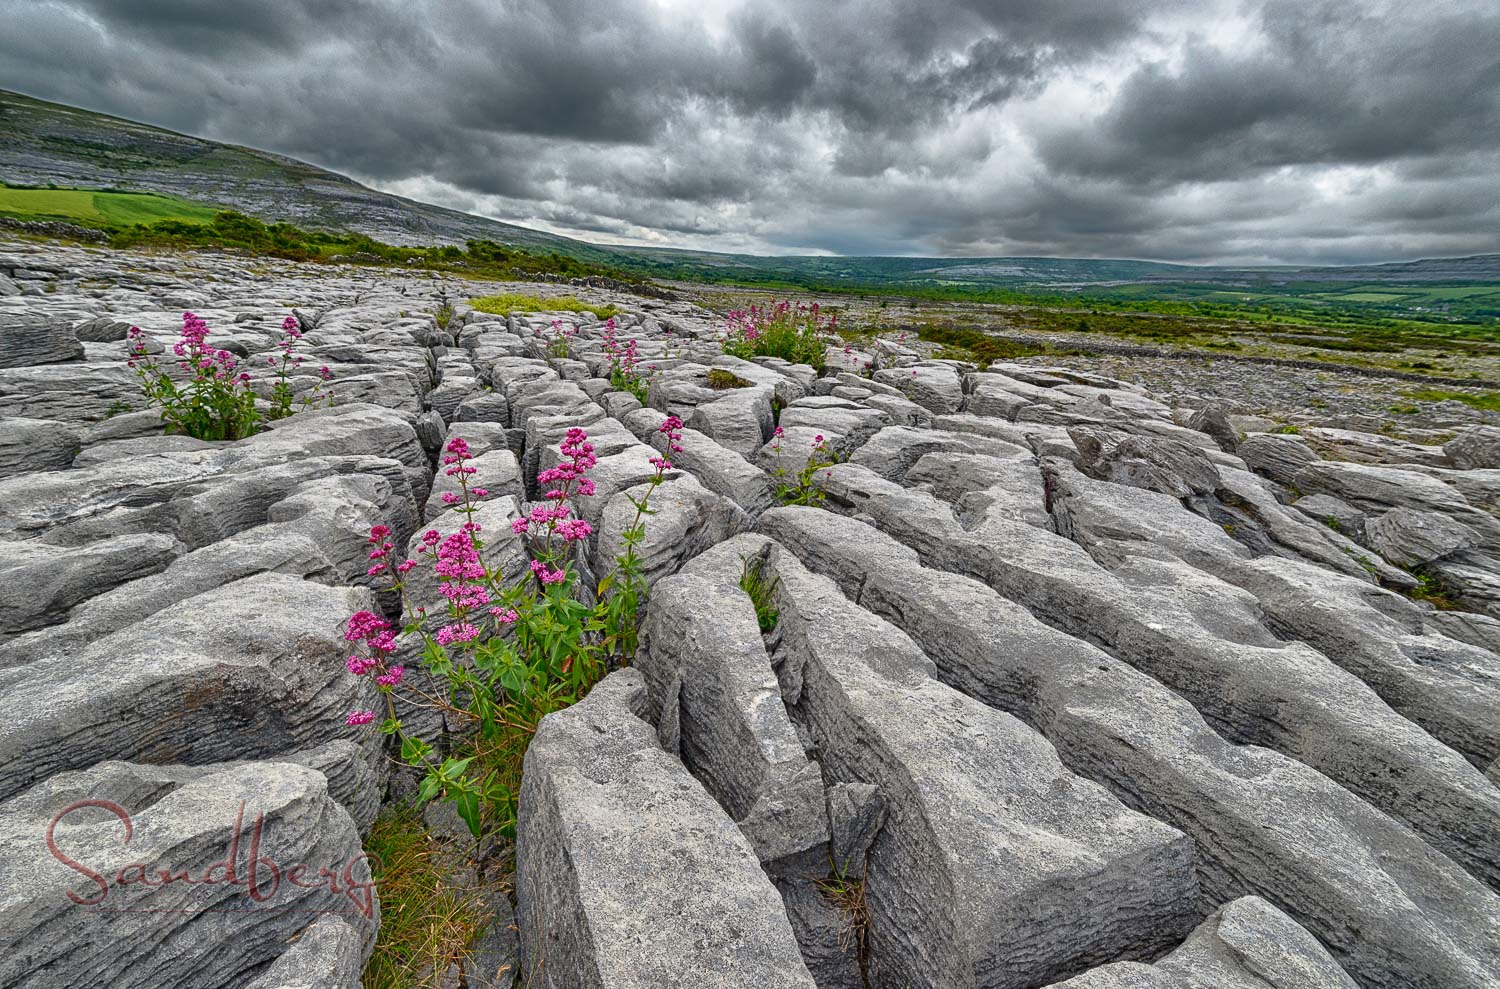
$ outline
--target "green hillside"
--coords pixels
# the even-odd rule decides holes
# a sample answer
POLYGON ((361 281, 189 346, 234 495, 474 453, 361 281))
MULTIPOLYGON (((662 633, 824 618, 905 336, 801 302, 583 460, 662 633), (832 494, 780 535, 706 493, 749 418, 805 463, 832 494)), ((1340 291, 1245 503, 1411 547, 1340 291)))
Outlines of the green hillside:
POLYGON ((198 223, 211 222, 218 208, 173 197, 144 193, 107 192, 72 189, 46 189, 16 188, 0 185, 0 213, 26 220, 54 220, 101 227, 119 227, 168 220, 198 223))

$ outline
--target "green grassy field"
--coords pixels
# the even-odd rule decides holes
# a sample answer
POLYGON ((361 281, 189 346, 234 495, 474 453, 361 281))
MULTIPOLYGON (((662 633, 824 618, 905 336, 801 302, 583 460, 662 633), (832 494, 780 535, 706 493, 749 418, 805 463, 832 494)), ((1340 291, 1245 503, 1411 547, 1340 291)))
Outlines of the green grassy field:
POLYGON ((72 189, 37 189, 0 186, 0 213, 26 220, 52 220, 78 223, 91 226, 114 227, 153 223, 162 220, 204 223, 212 221, 218 208, 171 197, 141 193, 108 192, 72 189))

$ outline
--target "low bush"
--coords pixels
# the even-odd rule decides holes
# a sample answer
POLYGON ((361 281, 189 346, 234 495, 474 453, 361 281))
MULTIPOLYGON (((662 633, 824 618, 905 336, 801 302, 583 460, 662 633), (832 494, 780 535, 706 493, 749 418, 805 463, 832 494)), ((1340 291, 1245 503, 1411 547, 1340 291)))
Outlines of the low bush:
MULTIPOLYGON (((592 534, 592 525, 572 513, 577 499, 593 495, 594 448, 583 429, 570 429, 560 448, 565 460, 536 478, 545 491, 542 501, 511 525, 531 551, 530 573, 514 583, 484 562, 484 536, 473 515, 487 491, 478 487, 467 444, 457 437, 445 449, 446 474, 457 479, 461 491, 444 494, 444 501, 469 519, 445 539, 436 529, 424 533, 417 557, 397 563, 387 526, 375 526, 370 533, 370 574, 401 598, 403 609, 401 626, 363 610, 348 621, 344 638, 365 648, 346 660, 350 673, 372 677, 386 705, 379 730, 399 739, 401 760, 426 772, 418 792, 422 802, 445 797, 478 838, 486 825, 513 838, 522 759, 541 718, 581 699, 611 667, 629 664, 638 646, 637 617, 646 592, 639 547, 644 538, 650 498, 671 468, 670 453, 681 452, 681 420, 670 416, 659 429, 667 438, 668 454, 652 459, 656 472, 635 504, 635 519, 623 532, 625 551, 591 596, 574 593, 578 575, 572 563, 580 543, 592 534), (396 715, 395 694, 415 707, 438 710, 459 735, 473 735, 473 754, 440 756, 433 741, 416 736, 396 715), (406 575, 420 565, 432 566, 447 606, 445 619, 429 616, 406 594, 406 575), (404 638, 420 639, 422 665, 443 688, 438 697, 412 686, 397 659, 404 638)), ((374 724, 376 712, 352 711, 345 720, 351 725, 374 724)))
POLYGON ((973 362, 985 365, 993 362, 1054 353, 1054 349, 1045 344, 1014 341, 998 338, 977 329, 929 324, 918 329, 918 339, 952 349, 948 353, 951 357, 955 351, 967 353, 973 362))
MULTIPOLYGON (((284 334, 278 355, 267 359, 276 376, 267 410, 262 411, 257 405, 252 376, 229 351, 211 347, 206 341, 210 331, 205 321, 191 312, 183 313, 183 328, 178 342, 173 345, 177 375, 148 350, 147 339, 138 326, 128 330, 128 366, 136 372, 149 406, 158 408, 167 431, 210 441, 237 440, 258 432, 266 421, 292 415, 295 397, 288 378, 305 360, 293 350, 301 335, 296 317, 287 317, 282 326, 284 334)), ((319 368, 319 384, 299 402, 303 409, 334 400, 322 387, 334 376, 328 367, 319 368)))
POLYGON ((735 310, 728 313, 726 334, 721 343, 723 352, 745 359, 761 356, 777 357, 794 364, 804 364, 820 370, 824 367, 826 348, 831 339, 837 339, 837 315, 822 319, 819 304, 805 305, 800 303, 778 302, 766 308, 752 306, 745 310, 735 310))

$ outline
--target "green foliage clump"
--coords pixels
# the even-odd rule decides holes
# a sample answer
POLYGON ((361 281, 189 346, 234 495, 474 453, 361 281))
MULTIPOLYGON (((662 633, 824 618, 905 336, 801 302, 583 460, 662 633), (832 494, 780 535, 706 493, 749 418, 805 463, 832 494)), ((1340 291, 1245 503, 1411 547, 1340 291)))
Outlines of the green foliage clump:
POLYGON ((779 586, 779 578, 765 572, 766 561, 762 556, 743 558, 743 568, 739 586, 750 598, 754 607, 760 631, 765 634, 774 630, 779 619, 779 611, 776 606, 776 599, 779 586))
POLYGON ((1483 411, 1500 412, 1500 393, 1486 392, 1475 393, 1429 389, 1403 392, 1404 397, 1426 402, 1457 401, 1483 411))
POLYGON ((545 297, 518 293, 505 293, 497 295, 477 297, 469 300, 470 306, 477 311, 495 315, 508 316, 514 312, 536 313, 541 312, 590 312, 603 321, 618 315, 622 311, 612 304, 603 305, 584 302, 571 295, 545 297))
POLYGON ((1429 574, 1416 573, 1417 586, 1407 592, 1407 596, 1415 600, 1427 602, 1440 610, 1459 610, 1460 606, 1448 593, 1440 581, 1429 574))
MULTIPOLYGON (((538 484, 550 487, 544 502, 510 525, 532 555, 530 571, 517 577, 484 560, 485 540, 467 523, 445 539, 434 529, 424 534, 417 556, 397 565, 389 526, 370 529, 372 575, 400 598, 405 618, 400 627, 367 610, 350 617, 345 634, 350 642, 364 642, 369 655, 350 655, 345 666, 357 676, 372 676, 386 709, 378 730, 398 740, 401 760, 424 773, 417 795, 420 802, 446 798, 477 840, 489 828, 513 840, 525 752, 543 717, 579 701, 612 668, 629 664, 638 649, 638 618, 647 593, 642 550, 651 498, 673 466, 666 455, 651 460, 656 469, 639 495, 628 495, 637 512, 623 532, 625 550, 591 593, 578 593, 577 549, 594 531, 577 513, 577 500, 594 492, 588 473, 598 463, 585 430, 574 427, 558 447, 565 461, 538 474, 538 484), (394 698, 399 689, 404 703, 442 713, 467 742, 467 752, 416 734, 398 716, 394 698), (430 616, 407 594, 406 573, 421 562, 430 563, 447 599, 446 617, 430 616), (409 637, 438 691, 407 683, 402 637, 409 637)), ((473 519, 481 497, 468 444, 454 436, 445 447, 444 465, 459 485, 454 511, 473 519)), ((682 452, 682 421, 670 415, 659 428, 669 452, 682 452)), ((375 710, 350 712, 347 725, 374 725, 375 710)))
POLYGON ((772 448, 776 456, 776 463, 771 473, 776 486, 775 496, 781 505, 796 505, 819 506, 827 496, 814 482, 818 472, 837 463, 837 458, 827 445, 825 438, 820 434, 815 437, 806 465, 794 472, 783 464, 782 447, 785 431, 778 425, 773 433, 772 448))
POLYGON ((1042 343, 1028 343, 1002 339, 972 328, 930 325, 918 329, 918 337, 925 342, 937 344, 944 348, 941 355, 954 359, 967 360, 986 365, 993 362, 1054 353, 1054 349, 1042 343))
POLYGON ((728 328, 722 346, 723 352, 744 359, 760 356, 778 357, 791 363, 807 365, 821 371, 824 366, 828 340, 837 336, 837 315, 823 319, 818 303, 807 305, 789 302, 778 302, 766 308, 753 305, 747 309, 731 311, 727 316, 728 328))
POLYGON ((741 388, 752 387, 753 383, 742 378, 727 369, 721 368, 711 368, 707 374, 707 384, 711 389, 720 390, 737 389, 741 388))

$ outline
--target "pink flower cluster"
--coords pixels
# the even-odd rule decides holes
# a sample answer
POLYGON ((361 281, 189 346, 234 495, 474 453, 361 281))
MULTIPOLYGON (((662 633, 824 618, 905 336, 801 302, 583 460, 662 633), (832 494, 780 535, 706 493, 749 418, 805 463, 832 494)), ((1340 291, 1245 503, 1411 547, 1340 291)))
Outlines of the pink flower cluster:
MULTIPOLYGON (((352 654, 346 660, 346 667, 351 674, 362 677, 374 672, 377 685, 386 692, 404 681, 405 667, 388 663, 397 647, 397 632, 387 620, 370 611, 362 610, 352 615, 345 627, 344 637, 347 642, 363 642, 369 651, 369 655, 352 654)), ((349 715, 345 723, 352 726, 367 725, 375 719, 372 711, 353 711, 349 715)), ((382 539, 390 530, 378 525, 372 532, 372 543, 382 539), (377 536, 375 530, 384 530, 384 534, 377 536)))
POLYGON ((368 540, 375 548, 370 551, 368 557, 373 563, 366 572, 370 576, 375 576, 385 571, 389 568, 391 561, 390 555, 394 548, 394 544, 386 540, 390 533, 390 528, 384 525, 377 525, 371 528, 368 540))
POLYGON ((660 457, 651 458, 650 463, 657 468, 659 478, 664 471, 674 468, 670 456, 673 453, 685 452, 681 444, 684 424, 680 418, 674 415, 668 415, 657 431, 666 437, 668 446, 667 455, 660 457))

